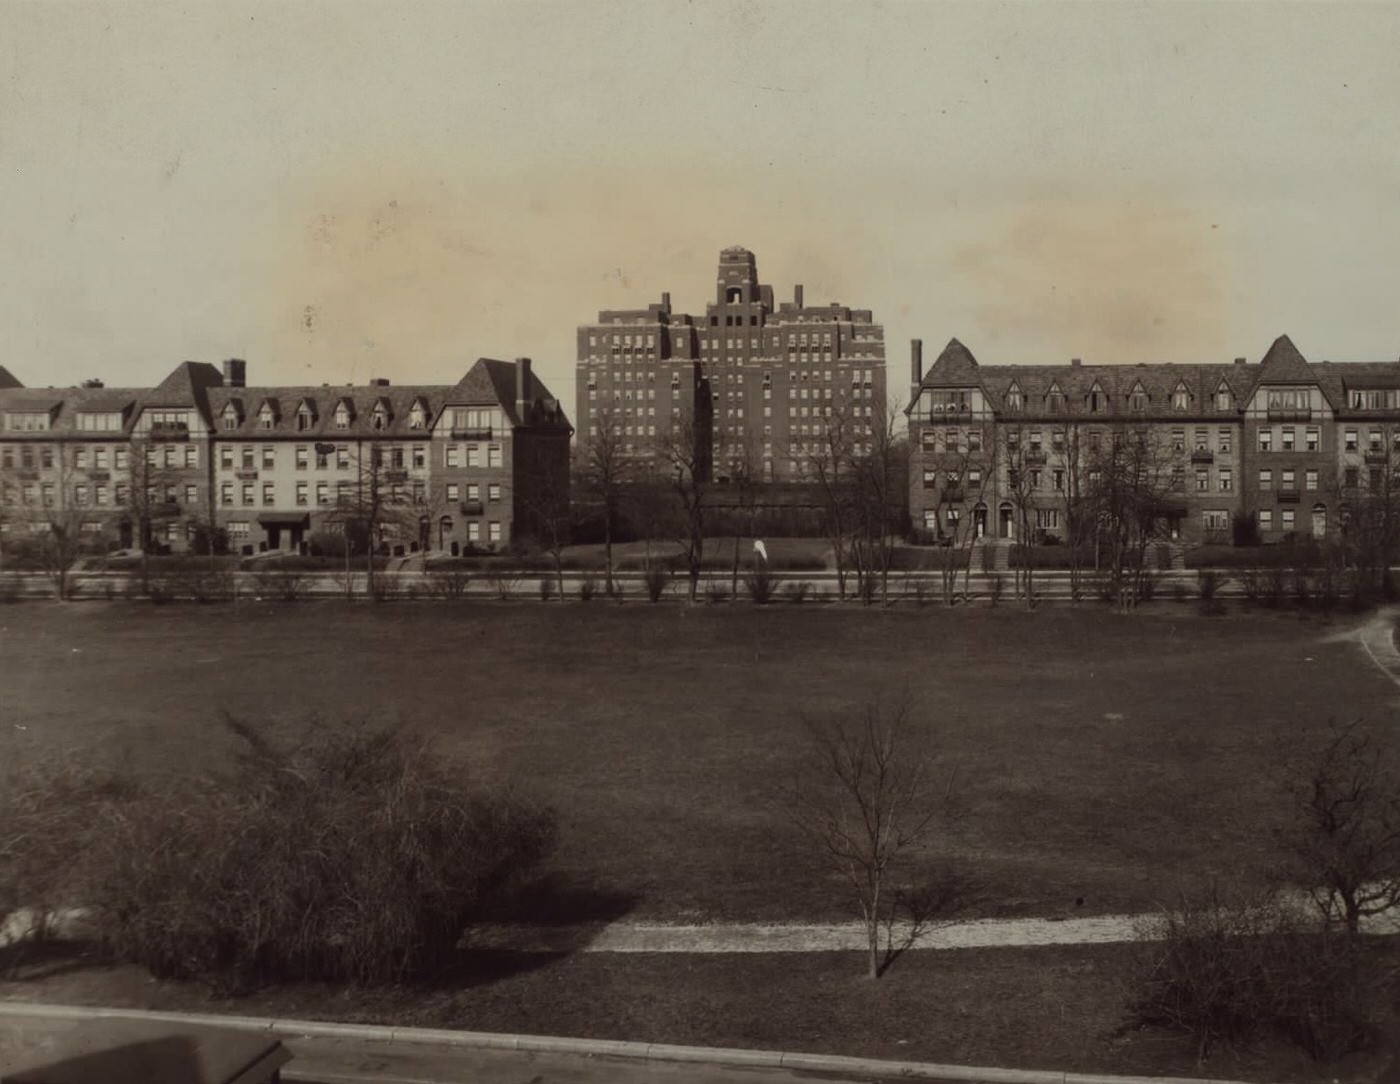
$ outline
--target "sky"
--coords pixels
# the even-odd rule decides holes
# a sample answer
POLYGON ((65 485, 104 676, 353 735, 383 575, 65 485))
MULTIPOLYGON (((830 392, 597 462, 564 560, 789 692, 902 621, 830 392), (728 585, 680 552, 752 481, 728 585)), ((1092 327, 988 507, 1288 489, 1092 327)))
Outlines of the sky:
POLYGON ((974 3, 539 0, 152 4, 3 0, 0 8, 0 362, 27 385, 154 384, 181 360, 248 359, 249 383, 456 382, 475 358, 529 356, 555 394, 572 406, 575 329, 602 309, 646 306, 668 290, 679 311, 703 311, 722 247, 746 246, 781 300, 801 281, 807 301, 870 308, 886 330, 891 389, 905 389, 910 338, 923 338, 927 357, 956 336, 986 364, 1256 360, 1285 332, 1311 361, 1400 358, 1400 63, 1400 4, 974 3))

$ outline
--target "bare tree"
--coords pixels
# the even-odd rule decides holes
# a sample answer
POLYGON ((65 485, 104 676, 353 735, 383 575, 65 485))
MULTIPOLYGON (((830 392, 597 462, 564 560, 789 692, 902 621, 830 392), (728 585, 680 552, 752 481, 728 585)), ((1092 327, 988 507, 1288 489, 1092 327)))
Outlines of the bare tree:
POLYGON ((1328 739, 1317 752, 1295 757, 1288 774, 1296 818, 1281 831, 1289 879, 1302 886, 1326 922, 1341 924, 1350 936, 1358 933, 1361 920, 1400 905, 1400 774, 1373 735, 1360 721, 1343 726, 1333 725, 1328 739))
POLYGON ((85 517, 91 514, 87 509, 78 505, 73 485, 74 476, 66 449, 60 446, 56 451, 56 471, 48 477, 55 479, 41 485, 39 504, 27 508, 30 533, 36 544, 38 561, 52 583, 57 599, 68 599, 71 590, 70 574, 84 552, 83 530, 85 517))
POLYGON ((878 406, 857 425, 850 470, 854 485, 856 529, 853 550, 858 573, 862 579, 861 598, 872 598, 874 583, 877 578, 883 605, 889 602, 889 576, 897 536, 907 530, 908 461, 908 443, 895 431, 894 424, 899 411, 896 403, 878 406))
POLYGON ((134 434, 125 449, 126 460, 125 513, 130 517, 134 531, 133 541, 139 550, 142 590, 148 593, 150 585, 150 551, 155 546, 157 526, 179 516, 174 488, 178 474, 161 463, 161 445, 152 440, 148 434, 134 434))
POLYGON ((934 436, 935 430, 927 428, 924 432, 923 477, 920 482, 927 493, 932 493, 933 527, 924 526, 935 546, 935 561, 939 570, 944 603, 952 606, 957 599, 959 571, 963 574, 963 598, 968 592, 972 548, 978 537, 976 514, 968 515, 968 502, 975 497, 980 498, 981 474, 974 492, 970 471, 982 464, 969 443, 948 440, 941 432, 934 436))
POLYGON ((587 437, 581 442, 577 457, 579 489, 600 504, 603 518, 605 567, 605 588, 610 596, 614 591, 613 542, 622 505, 629 483, 636 480, 636 458, 626 452, 622 414, 610 406, 605 406, 595 414, 587 437))
POLYGON ((1093 516, 1101 559, 1107 562, 1108 591, 1121 610, 1133 607, 1144 597, 1147 557, 1151 544, 1164 537, 1164 530, 1181 501, 1185 475, 1181 456, 1162 443, 1148 427, 1119 426, 1111 432, 1109 441, 1090 451, 1085 480, 1086 510, 1093 516))
POLYGON ((762 463, 756 452, 756 439, 749 427, 743 426, 736 429, 724 445, 724 464, 729 484, 733 489, 738 505, 738 515, 734 524, 733 555, 731 571, 731 597, 738 597, 741 544, 745 537, 753 537, 757 498, 764 482, 762 463), (747 536, 740 527, 747 526, 747 536))
POLYGON ((1069 549, 1071 599, 1077 601, 1081 597, 1083 576, 1082 555, 1092 533, 1093 515, 1088 511, 1085 490, 1084 463, 1081 435, 1077 426, 1067 424, 1062 444, 1056 450, 1063 484, 1061 491, 1065 522, 1065 539, 1069 549))
POLYGON ((856 900, 866 932, 868 977, 879 978, 902 946, 895 936, 901 911, 909 912, 913 925, 902 944, 904 948, 930 918, 932 909, 922 903, 935 897, 917 882, 912 860, 934 830, 939 818, 949 815, 955 773, 949 771, 941 787, 935 783, 933 759, 911 731, 913 704, 906 698, 890 706, 876 700, 823 723, 808 723, 810 741, 806 755, 784 795, 785 810, 819 861, 845 879, 856 900))
POLYGON ((826 407, 814 439, 800 440, 796 446, 799 453, 793 460, 804 465, 806 474, 815 482, 825 536, 832 547, 839 597, 845 599, 857 519, 856 504, 856 487, 853 466, 855 425, 850 404, 843 399, 826 407))
POLYGON ((366 594, 372 597, 376 594, 375 558, 377 549, 389 536, 405 529, 418 530, 424 515, 431 520, 432 510, 425 487, 420 494, 412 487, 407 470, 385 461, 383 448, 375 442, 357 446, 354 465, 355 481, 338 492, 334 509, 327 517, 327 522, 339 525, 346 537, 346 595, 351 591, 349 572, 353 535, 363 540, 365 554, 366 594))
POLYGON ((686 551, 689 599, 696 602, 703 563, 706 524, 712 487, 710 457, 707 441, 697 426, 693 414, 685 414, 659 434, 655 445, 657 468, 670 486, 678 511, 677 521, 686 551))
POLYGON ((542 547, 550 556, 554 564, 555 580, 559 601, 564 602, 563 553, 570 541, 572 526, 572 509, 570 497, 570 482, 567 472, 554 469, 546 449, 538 444, 529 445, 536 462, 524 473, 530 480, 523 504, 542 547))

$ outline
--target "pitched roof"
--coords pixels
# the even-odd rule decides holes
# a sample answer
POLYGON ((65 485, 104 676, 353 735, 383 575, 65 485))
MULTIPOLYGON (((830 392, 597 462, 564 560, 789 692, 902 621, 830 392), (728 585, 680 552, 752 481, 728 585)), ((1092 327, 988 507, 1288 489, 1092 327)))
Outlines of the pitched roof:
POLYGON ((209 390, 223 386, 223 376, 221 370, 212 364, 186 361, 177 366, 160 384, 141 396, 144 406, 152 407, 173 406, 191 406, 199 410, 206 420, 210 418, 209 390))
POLYGON ((21 382, 15 377, 2 365, 0 365, 0 388, 19 388, 23 386, 21 382))
POLYGON ((956 338, 952 338, 935 360, 925 378, 924 383, 947 387, 977 387, 983 385, 979 375, 979 365, 971 351, 956 338))
POLYGON ((1280 335, 1273 343, 1262 359, 1258 383, 1262 385, 1279 384, 1313 384, 1315 379, 1306 361, 1287 335, 1280 335))
POLYGON ((242 416, 239 424, 231 428, 220 422, 216 425, 217 436, 258 438, 273 435, 314 439, 319 436, 340 437, 367 430, 375 406, 381 399, 387 402, 390 415, 383 430, 376 431, 377 435, 400 435, 406 438, 427 439, 428 428, 440 413, 447 386, 399 386, 362 385, 358 386, 301 386, 218 388, 209 391, 211 408, 217 416, 229 402, 272 403, 275 412, 271 429, 262 429, 257 409, 242 416), (423 429, 409 429, 411 404, 420 398, 426 403, 429 416, 423 429), (335 427, 335 412, 342 400, 351 409, 352 419, 348 430, 335 427), (298 428, 298 417, 303 404, 309 408, 310 418, 307 428, 298 428), (294 409, 280 409, 285 405, 296 404, 294 409))
POLYGON ((521 417, 516 398, 517 363, 487 358, 479 358, 447 396, 445 402, 450 405, 491 404, 501 408, 512 425, 520 425, 532 420, 568 424, 559 404, 532 368, 526 390, 528 419, 521 417))
POLYGON ((133 408, 145 393, 146 389, 70 387, 61 389, 17 387, 0 388, 0 411, 57 411, 47 432, 16 432, 14 436, 45 438, 54 433, 77 432, 77 415, 83 413, 122 413, 122 430, 92 433, 94 439, 115 437, 128 430, 135 420, 136 412, 133 408))

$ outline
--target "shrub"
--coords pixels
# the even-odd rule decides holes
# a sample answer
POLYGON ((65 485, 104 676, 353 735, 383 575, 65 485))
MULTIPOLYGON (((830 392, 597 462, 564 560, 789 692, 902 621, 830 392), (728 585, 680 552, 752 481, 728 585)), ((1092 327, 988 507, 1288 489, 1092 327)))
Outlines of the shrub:
POLYGON ((513 596, 519 583, 520 575, 507 568, 498 566, 493 572, 490 578, 492 586, 496 593, 498 598, 503 601, 508 600, 513 596))
POLYGON ((644 574, 644 582, 648 598, 654 603, 659 601, 665 592, 672 576, 671 570, 666 566, 659 564, 654 564, 647 568, 644 574))
POLYGON ((1367 1047, 1377 1036, 1377 1021, 1393 980, 1357 940, 1308 925, 1299 913, 1272 896, 1240 897, 1213 885, 1202 893, 1183 897, 1143 931, 1151 939, 1138 950, 1129 1008, 1132 1021, 1187 1032, 1195 1039, 1201 1061, 1218 1045, 1233 1046, 1268 1028, 1296 1043, 1317 1060, 1332 1060, 1367 1047))
POLYGON ((0 573, 0 603, 6 603, 18 601, 22 593, 21 579, 11 572, 0 573))
MULTIPOLYGON (((150 788, 121 802, 120 816, 70 818, 46 846, 74 859, 97 938, 118 959, 146 966, 156 977, 197 979, 226 993, 273 981, 397 982, 427 975, 449 960, 468 926, 491 899, 533 872, 554 846, 554 815, 505 792, 472 791, 463 782, 463 768, 445 761, 427 742, 398 730, 356 726, 317 729, 297 749, 281 749, 248 725, 229 720, 241 748, 225 773, 150 788)), ((42 815, 62 808, 69 790, 40 788, 31 803, 42 815)))
MULTIPOLYGON (((299 599, 307 586, 306 578, 298 572, 267 569, 256 573, 254 577, 254 590, 260 598, 291 603, 299 599)), ((378 596, 378 584, 386 578, 381 577, 376 584, 376 596, 378 596)))
POLYGON ((867 606, 872 605, 878 592, 879 583, 877 578, 873 572, 868 570, 857 572, 856 593, 860 601, 867 606))
POLYGON ((538 589, 540 600, 544 603, 550 601, 554 593, 554 581, 550 578, 546 576, 539 579, 538 584, 538 589))
POLYGON ((771 601, 777 589, 776 579, 766 566, 759 566, 747 575, 744 582, 747 591, 752 601, 758 605, 765 605, 771 601))
POLYGON ((808 581, 792 581, 784 585, 783 594, 787 601, 794 604, 800 604, 806 600, 810 591, 811 585, 808 581))
POLYGON ((586 602, 590 601, 596 593, 598 587, 597 578, 591 574, 583 577, 579 586, 579 597, 581 601, 586 602))
POLYGON ((428 573, 426 579, 428 589, 435 597, 445 600, 459 600, 466 595, 471 578, 469 573, 462 569, 452 568, 428 573))
POLYGON ((706 601, 712 604, 718 604, 727 601, 729 594, 723 582, 712 577, 706 581, 705 594, 706 601))

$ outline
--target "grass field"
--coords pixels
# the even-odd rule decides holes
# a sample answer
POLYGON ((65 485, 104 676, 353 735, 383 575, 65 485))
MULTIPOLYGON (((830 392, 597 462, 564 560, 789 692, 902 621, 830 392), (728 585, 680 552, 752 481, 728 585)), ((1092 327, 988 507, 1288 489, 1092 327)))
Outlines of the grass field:
POLYGON ((1187 1037, 1124 1025, 1124 987, 1133 951, 1123 946, 1079 946, 1064 948, 968 950, 907 955, 877 984, 862 978, 859 954, 514 956, 480 964, 459 981, 447 981, 428 989, 351 990, 306 984, 279 988, 231 1000, 213 1000, 191 985, 154 981, 134 967, 111 967, 64 952, 0 985, 0 998, 290 1018, 315 1019, 851 1055, 897 1060, 1049 1070, 1328 1084, 1375 1080, 1387 1054, 1357 1055, 1340 1064, 1320 1066, 1278 1040, 1260 1036, 1244 1050, 1217 1050, 1203 1067, 1196 1063, 1194 1043, 1187 1037))
POLYGON ((1332 717, 1393 719, 1396 689, 1335 626, 1280 616, 1197 617, 1178 606, 1151 616, 1072 610, 901 611, 623 605, 351 604, 320 602, 206 607, 23 604, 0 609, 0 760, 70 749, 149 771, 181 772, 219 760, 228 743, 219 718, 224 710, 292 734, 312 715, 396 721, 431 732, 484 778, 510 780, 558 806, 564 830, 557 866, 583 892, 635 917, 731 920, 850 917, 842 888, 802 860, 772 795, 802 731, 800 719, 908 689, 920 702, 920 727, 957 769, 964 817, 939 840, 939 854, 966 864, 984 880, 979 914, 1047 914, 1130 910, 1150 907, 1185 883, 1257 869, 1268 855, 1266 829, 1277 809, 1275 770, 1287 741, 1316 732, 1332 717))

